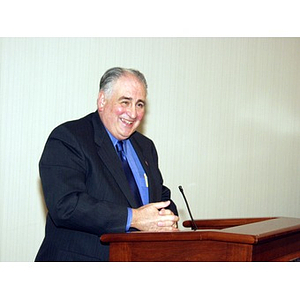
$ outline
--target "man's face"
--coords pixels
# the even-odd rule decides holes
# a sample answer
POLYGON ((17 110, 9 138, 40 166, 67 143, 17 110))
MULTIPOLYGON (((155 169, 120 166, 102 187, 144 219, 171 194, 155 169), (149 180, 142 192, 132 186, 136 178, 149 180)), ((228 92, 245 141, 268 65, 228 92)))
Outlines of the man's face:
POLYGON ((113 89, 111 94, 108 99, 102 91, 99 94, 97 102, 98 110, 101 119, 104 125, 113 136, 119 140, 123 140, 129 138, 131 134, 135 131, 143 119, 145 112, 146 91, 143 84, 132 74, 126 74, 118 79, 113 85, 113 89))

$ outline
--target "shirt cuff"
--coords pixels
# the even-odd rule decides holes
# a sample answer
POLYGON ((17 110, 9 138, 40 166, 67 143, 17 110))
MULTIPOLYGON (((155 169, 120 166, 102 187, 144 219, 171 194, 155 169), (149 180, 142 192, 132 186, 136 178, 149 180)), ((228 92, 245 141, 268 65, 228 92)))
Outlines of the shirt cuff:
POLYGON ((127 221, 126 228, 126 232, 127 232, 129 231, 132 220, 132 209, 128 207, 127 209, 128 211, 127 221))

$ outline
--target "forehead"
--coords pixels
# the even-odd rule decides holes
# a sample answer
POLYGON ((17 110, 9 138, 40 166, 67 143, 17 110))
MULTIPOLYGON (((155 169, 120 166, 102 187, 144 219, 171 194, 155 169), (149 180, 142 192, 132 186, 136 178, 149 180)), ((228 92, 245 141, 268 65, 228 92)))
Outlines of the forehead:
POLYGON ((113 86, 113 92, 116 93, 128 93, 142 96, 144 100, 146 96, 146 90, 144 84, 135 76, 129 73, 129 74, 124 75, 117 79, 113 86))

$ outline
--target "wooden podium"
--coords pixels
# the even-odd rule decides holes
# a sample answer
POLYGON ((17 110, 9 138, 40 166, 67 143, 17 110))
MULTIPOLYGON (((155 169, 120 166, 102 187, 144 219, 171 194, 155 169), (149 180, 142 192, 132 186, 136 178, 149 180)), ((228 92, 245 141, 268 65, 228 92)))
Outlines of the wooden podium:
MULTIPOLYGON (((281 217, 277 218, 257 218, 235 219, 197 220, 195 222, 198 228, 198 231, 187 230, 176 232, 165 233, 137 232, 114 234, 106 234, 101 237, 101 242, 110 244, 110 261, 138 261, 143 262, 147 261, 164 262, 171 261, 175 262, 184 261, 204 261, 208 262, 225 261, 289 261, 300 257, 300 219, 296 218, 290 218, 281 217)), ((191 227, 191 222, 186 220, 183 227, 191 227)))

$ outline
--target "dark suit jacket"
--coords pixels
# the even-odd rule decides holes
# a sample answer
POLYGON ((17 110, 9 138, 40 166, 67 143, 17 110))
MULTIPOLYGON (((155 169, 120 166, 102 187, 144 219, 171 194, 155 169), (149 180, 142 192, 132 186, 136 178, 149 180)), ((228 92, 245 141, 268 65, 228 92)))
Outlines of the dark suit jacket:
MULTIPOLYGON (((118 156, 97 112, 95 112, 79 120, 68 122, 57 127, 50 135, 41 158, 39 166, 45 200, 48 210, 45 237, 35 261, 107 261, 109 256, 109 246, 100 242, 100 236, 105 233, 125 232, 127 217, 127 207, 133 207, 131 192, 118 156)), ((170 190, 163 185, 163 180, 158 167, 158 156, 153 142, 142 134, 136 132, 129 138, 139 158, 148 177, 149 189, 149 203, 170 200, 170 190)), ((171 202, 169 209, 178 214, 175 204, 171 202)))

